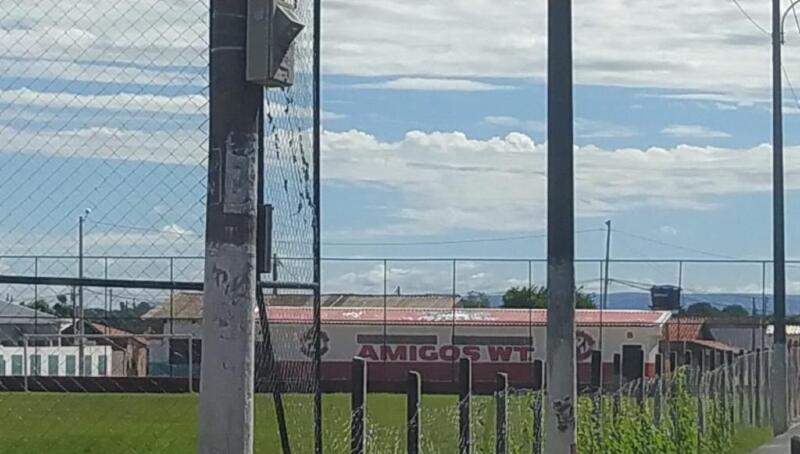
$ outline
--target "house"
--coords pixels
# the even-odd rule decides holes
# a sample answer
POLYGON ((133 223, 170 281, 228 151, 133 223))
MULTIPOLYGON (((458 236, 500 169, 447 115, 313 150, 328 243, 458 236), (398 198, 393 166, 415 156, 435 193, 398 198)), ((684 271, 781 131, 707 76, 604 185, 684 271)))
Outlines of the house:
MULTIPOLYGON (((0 346, 23 346, 25 335, 36 334, 59 334, 61 323, 59 319, 52 315, 17 304, 9 302, 0 302, 0 346)), ((30 340, 31 344, 47 343, 46 340, 38 341, 30 340)))
MULTIPOLYGON (((174 294, 160 305, 143 315, 141 319, 161 322, 161 333, 168 335, 190 335, 195 337, 192 342, 192 374, 199 375, 203 305, 201 292, 181 292, 174 294)), ((331 294, 320 297, 322 307, 373 308, 419 308, 452 310, 455 302, 460 301, 460 296, 434 294, 416 295, 376 295, 331 294)), ((189 372, 189 354, 188 338, 166 338, 150 340, 149 370, 151 375, 160 376, 186 376, 189 372)), ((274 306, 300 308, 311 308, 313 304, 313 295, 285 294, 277 295, 265 294, 265 301, 268 306, 274 306)))
MULTIPOLYGON (((110 348, 111 354, 111 367, 108 375, 132 377, 149 375, 147 367, 149 346, 148 339, 129 332, 94 321, 86 320, 84 330, 84 334, 91 336, 86 339, 85 345, 96 346, 106 346, 110 348), (104 335, 109 337, 94 337, 98 335, 104 335)), ((70 325, 62 330, 61 334, 66 336, 61 338, 61 346, 76 346, 76 339, 72 337, 65 337, 74 335, 74 328, 70 325)))
MULTIPOLYGON (((716 361, 724 354, 734 354, 739 353, 741 349, 735 344, 728 343, 732 338, 727 325, 717 323, 718 319, 711 319, 700 317, 675 317, 666 324, 660 349, 665 358, 672 358, 673 353, 677 362, 676 366, 684 364, 687 352, 693 364, 698 364, 699 358, 704 358, 705 364, 716 361), (714 338, 714 333, 720 336, 714 338)), ((725 319, 730 323, 731 319, 725 319)))

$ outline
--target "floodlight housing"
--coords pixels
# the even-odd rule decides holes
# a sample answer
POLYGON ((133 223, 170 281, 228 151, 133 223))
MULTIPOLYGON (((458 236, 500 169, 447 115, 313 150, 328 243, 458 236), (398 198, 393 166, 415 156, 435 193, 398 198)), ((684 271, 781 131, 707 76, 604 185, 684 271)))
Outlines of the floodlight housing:
POLYGON ((294 6, 282 0, 248 0, 247 26, 246 73, 247 81, 269 87, 290 87, 294 81, 294 42, 305 27, 296 14, 294 6))

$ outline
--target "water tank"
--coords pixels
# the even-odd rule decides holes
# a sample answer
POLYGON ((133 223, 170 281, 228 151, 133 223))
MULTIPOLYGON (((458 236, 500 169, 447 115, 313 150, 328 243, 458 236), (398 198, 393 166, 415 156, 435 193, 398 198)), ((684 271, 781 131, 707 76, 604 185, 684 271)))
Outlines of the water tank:
POLYGON ((680 309, 681 297, 681 288, 676 286, 668 285, 661 285, 659 286, 653 286, 650 291, 651 295, 651 308, 654 310, 659 310, 676 311, 680 309))

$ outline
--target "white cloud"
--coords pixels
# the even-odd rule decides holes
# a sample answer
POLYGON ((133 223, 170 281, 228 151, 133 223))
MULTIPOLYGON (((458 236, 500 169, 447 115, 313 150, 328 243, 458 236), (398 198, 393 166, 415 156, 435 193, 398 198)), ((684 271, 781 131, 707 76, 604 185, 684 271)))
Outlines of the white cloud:
POLYGON ((406 90, 411 91, 488 91, 513 89, 514 87, 502 85, 496 85, 478 81, 462 79, 436 78, 404 77, 383 82, 358 84, 352 86, 356 88, 371 89, 406 90))
POLYGON ((585 139, 608 138, 627 138, 636 136, 637 132, 633 128, 604 121, 594 120, 579 117, 575 119, 575 128, 577 133, 577 137, 585 139))
MULTIPOLYGON (((523 0, 505 0, 499 9, 494 0, 464 0, 457 2, 432 2, 421 0, 391 0, 367 3, 355 0, 331 0, 325 3, 323 40, 326 56, 324 66, 328 73, 390 76, 449 77, 459 78, 492 76, 543 79, 546 67, 546 3, 523 0), (352 16, 360 18, 358 27, 352 26, 352 16)), ((628 0, 607 0, 586 3, 574 8, 575 76, 579 83, 671 88, 716 91, 737 96, 743 93, 766 92, 769 86, 769 37, 764 36, 745 19, 731 2, 696 0, 655 0, 647 2, 632 2, 628 0)), ((744 8, 761 24, 769 25, 770 11, 759 0, 739 0, 744 8)), ((790 68, 800 62, 800 55, 787 55, 786 65, 790 68)))
POLYGON ((487 124, 507 128, 514 128, 529 131, 535 131, 540 132, 545 130, 546 126, 544 122, 532 120, 524 120, 510 116, 486 116, 481 120, 487 124))
POLYGON ((687 125, 678 124, 665 127, 661 132, 662 134, 682 139, 704 139, 727 138, 732 136, 724 131, 714 130, 701 125, 687 125))
MULTIPOLYGON (((390 224, 393 233, 435 233, 464 227, 498 231, 530 231, 543 228, 546 204, 546 144, 537 144, 527 135, 516 133, 484 140, 472 139, 462 133, 427 133, 411 131, 400 141, 386 142, 360 131, 326 132, 323 140, 324 178, 329 181, 387 187, 397 190, 402 197, 390 224)), ((717 196, 768 191, 771 187, 770 146, 761 145, 748 149, 705 147, 681 145, 672 148, 624 149, 605 149, 589 146, 575 148, 577 216, 604 216, 617 212, 653 205, 686 209, 706 209, 715 205, 717 196)), ((800 186, 800 164, 800 160, 790 158, 800 152, 799 147, 788 147, 787 152, 787 182, 793 189, 800 186)))
POLYGON ((659 232, 664 235, 673 236, 677 235, 678 233, 677 229, 675 227, 668 225, 664 225, 659 228, 659 232))

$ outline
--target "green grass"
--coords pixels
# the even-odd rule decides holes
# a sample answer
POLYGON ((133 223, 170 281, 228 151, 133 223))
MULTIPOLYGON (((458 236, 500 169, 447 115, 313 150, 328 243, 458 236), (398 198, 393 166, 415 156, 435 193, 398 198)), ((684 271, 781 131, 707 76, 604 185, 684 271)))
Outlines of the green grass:
MULTIPOLYGON (((0 453, 62 453, 66 454, 109 453, 195 453, 197 425, 197 395, 164 395, 0 393, 0 453)), ((405 451, 405 397, 401 395, 371 394, 368 398, 368 428, 367 441, 370 452, 389 453, 405 451)), ((457 398, 453 396, 423 396, 422 435, 425 452, 450 452, 457 442, 457 398)), ((333 394, 324 397, 326 451, 333 453, 347 452, 349 445, 349 395, 333 394)), ((289 395, 284 399, 293 452, 302 453, 312 452, 313 434, 312 404, 309 396, 289 395)), ((272 399, 266 396, 258 396, 256 402, 256 453, 274 453, 279 442, 272 399)), ((494 443, 494 407, 492 398, 480 397, 473 400, 473 433, 478 444, 476 452, 492 452, 494 443)), ((511 445, 530 452, 532 421, 529 397, 517 397, 509 403, 511 445)))
MULTIPOLYGON (((197 420, 197 395, 0 393, 0 454, 51 453, 62 454, 117 453, 162 453, 179 454, 196 452, 197 420)), ((368 452, 384 454, 405 453, 405 395, 369 394, 367 406, 368 431, 367 438, 368 452)), ((455 453, 458 433, 457 397, 425 395, 423 399, 422 424, 423 453, 455 453)), ((331 393, 323 398, 325 418, 324 434, 326 453, 349 453, 349 395, 331 393)), ((302 454, 313 452, 313 410, 311 397, 307 395, 286 395, 284 401, 293 452, 302 454)), ((509 452, 532 452, 532 396, 513 396, 509 403, 509 452)), ((278 452, 279 440, 272 398, 260 394, 256 400, 256 415, 255 452, 262 454, 278 452)), ((472 407, 473 435, 476 453, 494 452, 494 400, 490 397, 475 397, 472 407)), ((733 453, 746 453, 770 439, 770 430, 742 427, 737 430, 733 440, 733 453)), ((586 402, 582 402, 580 431, 587 431, 586 402)), ((651 436, 643 433, 636 436, 651 436)))
POLYGON ((757 448, 768 442, 773 438, 771 429, 764 427, 738 427, 734 434, 731 453, 734 454, 746 454, 752 452, 757 448))

